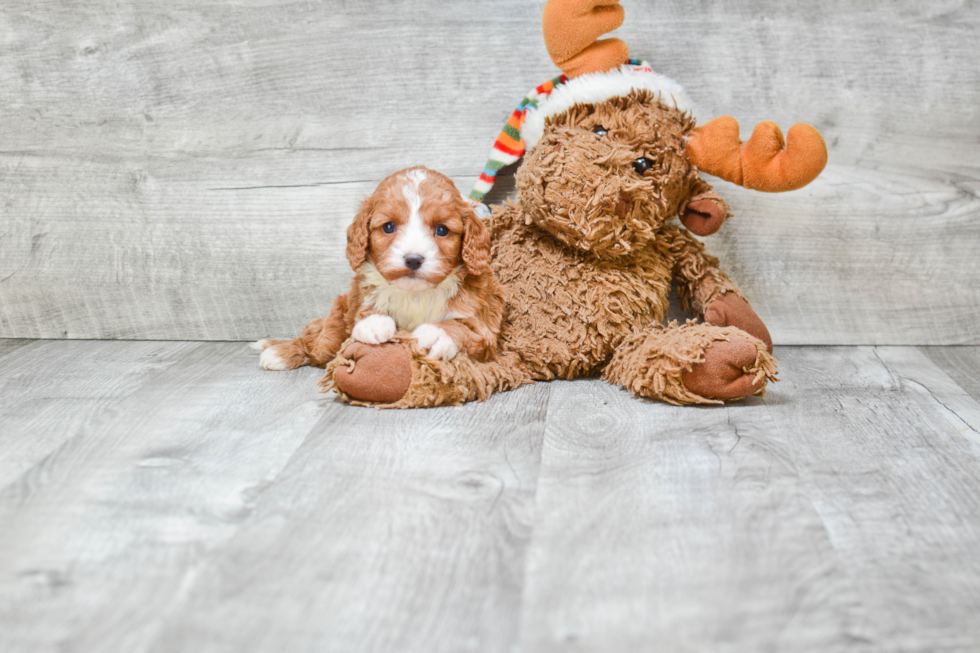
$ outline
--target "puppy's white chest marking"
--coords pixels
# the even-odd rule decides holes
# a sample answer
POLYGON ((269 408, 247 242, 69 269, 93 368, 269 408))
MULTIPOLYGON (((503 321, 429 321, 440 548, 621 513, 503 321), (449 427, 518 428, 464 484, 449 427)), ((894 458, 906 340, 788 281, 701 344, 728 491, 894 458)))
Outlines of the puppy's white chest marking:
POLYGON ((417 291, 404 290, 389 283, 371 262, 367 262, 359 269, 363 278, 362 287, 366 292, 364 299, 365 304, 382 314, 390 316, 401 330, 412 331, 423 324, 439 322, 448 319, 453 315, 448 308, 449 301, 458 293, 460 279, 454 272, 437 286, 425 290, 417 291))

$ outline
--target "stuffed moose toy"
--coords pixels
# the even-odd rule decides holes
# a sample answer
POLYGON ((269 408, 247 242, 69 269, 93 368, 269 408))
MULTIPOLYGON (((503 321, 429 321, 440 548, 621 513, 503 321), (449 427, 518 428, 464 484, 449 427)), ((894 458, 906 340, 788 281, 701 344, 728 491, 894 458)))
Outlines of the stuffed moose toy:
POLYGON ((321 385, 353 404, 398 408, 460 404, 535 381, 600 376, 641 396, 678 404, 712 404, 760 394, 777 373, 769 332, 744 297, 692 233, 703 236, 716 232, 730 215, 729 206, 698 173, 703 171, 750 189, 773 192, 797 189, 815 179, 827 162, 826 146, 818 132, 807 125, 794 125, 785 139, 775 123, 760 123, 747 143, 740 142, 738 123, 726 116, 696 127, 684 89, 639 60, 630 60, 626 44, 616 39, 595 40, 623 22, 623 10, 616 0, 549 0, 543 14, 545 42, 552 59, 566 73, 532 91, 509 119, 471 198, 482 200, 501 168, 525 157, 516 174, 517 198, 494 207, 487 223, 491 239, 493 271, 506 290, 505 316, 495 357, 483 362, 461 353, 450 361, 430 360, 406 332, 379 346, 347 341, 328 365, 321 385), (684 309, 702 321, 664 325, 672 285, 684 309))

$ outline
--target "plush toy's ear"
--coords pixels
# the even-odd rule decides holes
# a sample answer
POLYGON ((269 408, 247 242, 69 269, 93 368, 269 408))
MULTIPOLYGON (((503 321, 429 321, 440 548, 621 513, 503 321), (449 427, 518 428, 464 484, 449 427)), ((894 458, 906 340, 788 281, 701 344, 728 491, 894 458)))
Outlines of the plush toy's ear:
POLYGON ((491 256, 490 234, 486 226, 469 206, 465 206, 462 213, 463 225, 462 259, 468 273, 474 275, 480 275, 489 271, 491 256))
POLYGON ((375 196, 371 195, 364 200, 353 222, 347 229, 347 243, 346 254, 352 268, 356 272, 366 260, 368 252, 369 240, 370 219, 375 206, 375 196))

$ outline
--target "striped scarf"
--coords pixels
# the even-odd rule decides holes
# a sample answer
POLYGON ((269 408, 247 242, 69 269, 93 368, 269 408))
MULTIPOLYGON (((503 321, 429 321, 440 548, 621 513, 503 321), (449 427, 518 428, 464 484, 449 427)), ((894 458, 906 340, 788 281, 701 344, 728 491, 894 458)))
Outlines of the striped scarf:
POLYGON ((495 142, 488 161, 469 197, 472 201, 481 202, 494 184, 499 170, 517 161, 525 152, 525 144, 519 133, 525 119, 525 113, 529 107, 535 107, 552 92, 554 88, 567 82, 568 78, 563 74, 540 85, 533 90, 523 99, 507 121, 495 142))

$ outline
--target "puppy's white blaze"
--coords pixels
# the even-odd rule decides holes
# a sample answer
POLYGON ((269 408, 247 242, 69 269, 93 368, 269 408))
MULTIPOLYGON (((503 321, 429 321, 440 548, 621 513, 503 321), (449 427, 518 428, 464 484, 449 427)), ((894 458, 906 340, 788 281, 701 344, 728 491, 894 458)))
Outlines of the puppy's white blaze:
POLYGON ((427 277, 440 270, 440 251, 420 213, 422 202, 420 187, 427 176, 423 169, 407 172, 408 182, 402 188, 402 192, 408 204, 409 210, 409 219, 406 225, 396 237, 389 251, 385 265, 390 269, 405 269, 405 256, 413 254, 421 255, 424 259, 422 265, 415 273, 420 277, 427 277))
POLYGON ((263 369, 277 371, 281 371, 290 369, 276 351, 276 347, 274 346, 263 350, 260 356, 260 365, 263 369))
POLYGON ((406 175, 413 183, 414 187, 417 191, 423 181, 427 178, 427 171, 421 168, 418 168, 408 171, 406 175))

